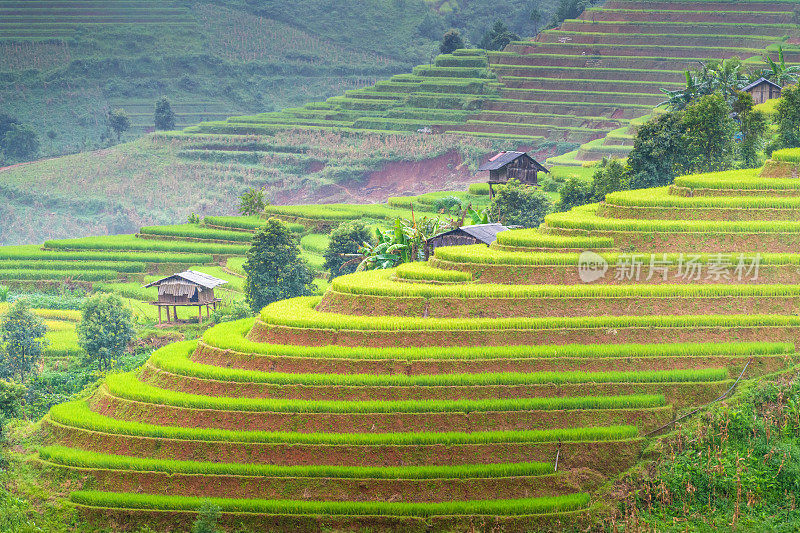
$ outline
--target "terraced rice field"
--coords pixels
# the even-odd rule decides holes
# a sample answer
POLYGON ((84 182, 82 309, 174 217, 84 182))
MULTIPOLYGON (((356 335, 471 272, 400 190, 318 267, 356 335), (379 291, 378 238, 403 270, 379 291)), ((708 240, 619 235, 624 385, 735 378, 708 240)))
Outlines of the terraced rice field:
MULTIPOLYGON (((725 394, 737 381, 789 369, 796 361, 795 344, 800 337, 798 255, 775 244, 794 242, 800 229, 779 211, 793 208, 794 198, 767 193, 746 195, 749 184, 763 191, 781 190, 773 184, 796 171, 796 152, 779 152, 764 170, 681 177, 674 188, 609 194, 604 203, 549 217, 541 230, 510 230, 496 244, 438 248, 430 262, 337 277, 324 296, 289 299, 267 306, 257 317, 216 325, 198 339, 160 348, 137 372, 111 375, 91 398, 55 406, 43 422, 39 462, 88 481, 69 496, 82 512, 95 521, 121 520, 184 529, 205 498, 220 506, 225 524, 269 525, 276 531, 321 528, 448 531, 491 527, 517 531, 582 526, 601 516, 603 482, 634 465, 650 439, 674 419, 725 394), (592 254, 594 266, 607 262, 606 276, 588 281, 580 250, 592 254), (718 216, 700 219, 682 208, 718 210, 718 216), (637 256, 641 275, 617 274, 637 256), (751 268, 757 258, 759 269, 737 279, 737 262, 751 268), (708 191, 704 196, 682 194, 694 186, 708 191)), ((321 250, 323 237, 303 237, 309 250, 321 250)), ((232 231, 232 219, 214 225, 232 231)))

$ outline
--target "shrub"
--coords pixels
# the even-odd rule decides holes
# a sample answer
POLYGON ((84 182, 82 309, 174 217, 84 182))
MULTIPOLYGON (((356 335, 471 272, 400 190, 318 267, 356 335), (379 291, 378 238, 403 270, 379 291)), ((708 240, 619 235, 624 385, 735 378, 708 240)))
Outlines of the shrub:
POLYGON ((450 54, 454 51, 465 47, 464 42, 458 30, 452 29, 445 33, 439 46, 439 52, 442 54, 450 54))
POLYGON ((560 211, 568 211, 574 207, 584 205, 592 202, 592 190, 591 185, 576 177, 569 177, 559 190, 560 195, 560 199, 555 208, 560 211))
POLYGON ((0 302, 6 302, 8 298, 9 292, 9 287, 4 285, 0 285, 0 302))
POLYGON ((238 211, 243 215, 255 216, 261 214, 269 203, 269 202, 265 200, 263 189, 251 188, 241 196, 238 211))
POLYGON ((194 522, 191 529, 191 533, 221 533, 221 529, 218 527, 218 523, 221 517, 221 508, 216 504, 206 501, 198 508, 198 517, 194 522))
POLYGON ((96 363, 100 369, 107 369, 122 355, 128 344, 135 336, 132 319, 131 310, 123 305, 122 300, 114 295, 97 295, 86 301, 82 310, 82 319, 76 329, 78 336, 79 344, 87 354, 87 358, 96 363))
POLYGON ((552 204, 548 197, 536 188, 521 184, 518 180, 511 179, 502 189, 498 190, 489 207, 490 216, 493 220, 497 220, 506 225, 516 225, 528 228, 537 227, 543 222, 545 217, 552 209, 552 204))
POLYGON ((370 243, 374 240, 368 225, 360 221, 348 221, 340 224, 331 234, 329 243, 323 255, 325 260, 324 268, 330 272, 331 278, 341 275, 355 272, 358 262, 352 260, 364 243, 370 243))
POLYGON ((0 318, 0 355, 3 363, 0 367, 0 378, 19 377, 19 382, 24 382, 26 375, 34 369, 48 343, 44 337, 48 328, 42 320, 31 312, 29 304, 26 300, 20 299, 12 304, 7 314, 0 318))
POLYGON ((800 89, 796 86, 790 86, 783 89, 781 94, 781 98, 775 107, 776 115, 774 119, 777 123, 778 127, 778 139, 780 146, 785 148, 800 147, 800 89))
POLYGON ((279 219, 271 218, 255 233, 243 267, 247 275, 245 289, 247 301, 254 313, 270 303, 286 298, 314 294, 314 289, 312 283, 314 279, 306 264, 300 257, 300 252, 296 237, 279 219))
POLYGON ((171 130, 175 129, 175 116, 169 102, 165 96, 163 96, 157 100, 155 105, 154 120, 154 125, 156 130, 171 130))

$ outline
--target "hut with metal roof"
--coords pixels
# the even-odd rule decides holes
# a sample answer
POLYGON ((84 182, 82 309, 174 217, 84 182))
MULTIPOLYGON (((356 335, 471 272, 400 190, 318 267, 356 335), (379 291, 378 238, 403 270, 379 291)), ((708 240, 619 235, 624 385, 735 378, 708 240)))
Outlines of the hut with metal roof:
POLYGON ((172 319, 177 321, 177 307, 198 307, 199 322, 202 323, 202 308, 206 307, 206 315, 210 318, 210 308, 216 309, 216 304, 222 300, 215 297, 214 288, 226 283, 226 281, 201 272, 188 270, 158 280, 145 285, 145 288, 158 287, 158 299, 150 304, 158 306, 159 324, 162 324, 162 307, 166 309, 167 322, 170 323, 170 307, 173 307, 172 319))
POLYGON ((437 235, 427 240, 429 254, 433 252, 437 247, 482 244, 489 245, 495 241, 497 234, 510 228, 508 228, 499 223, 491 223, 463 226, 437 235))
POLYGON ((489 171, 489 180, 490 196, 494 196, 493 185, 506 183, 511 179, 515 179, 526 185, 537 186, 537 175, 539 171, 549 173, 548 169, 534 159, 525 152, 509 151, 502 151, 492 157, 485 163, 479 167, 479 171, 489 171))
POLYGON ((742 91, 750 94, 753 98, 754 104, 760 104, 774 98, 779 98, 783 87, 763 77, 742 88, 742 91))

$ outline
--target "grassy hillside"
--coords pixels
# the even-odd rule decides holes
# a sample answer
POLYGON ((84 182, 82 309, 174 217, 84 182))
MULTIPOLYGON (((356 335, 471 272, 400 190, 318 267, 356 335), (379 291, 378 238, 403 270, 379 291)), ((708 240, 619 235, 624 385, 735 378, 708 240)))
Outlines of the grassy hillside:
MULTIPOLYGON (((479 17, 489 2, 474 0, 446 13, 420 0, 328 3, 318 0, 306 0, 300 3, 190 0, 145 1, 43 0, 24 1, 2 0, 0 4, 0 100, 4 112, 10 113, 39 132, 43 157, 105 146, 105 115, 109 109, 122 108, 131 115, 132 128, 124 137, 131 140, 153 127, 154 100, 165 94, 173 105, 179 127, 238 114, 276 110, 337 94, 366 85, 427 60, 448 27, 456 25, 478 36, 492 22, 479 17)), ((509 23, 518 10, 508 12, 509 23)))
MULTIPOLYGON (((95 522, 186 529, 204 500, 220 506, 227 526, 269 522, 277 532, 311 528, 448 531, 491 527, 571 531, 602 530, 612 517, 655 525, 691 510, 697 520, 716 490, 713 520, 752 522, 772 511, 796 520, 783 489, 797 493, 790 471, 768 482, 796 452, 787 439, 796 428, 796 407, 783 396, 796 397, 796 386, 774 386, 794 375, 800 294, 798 200, 797 149, 777 151, 764 168, 680 177, 673 188, 612 193, 602 203, 549 215, 541 228, 501 232, 495 244, 437 248, 429 262, 337 277, 323 295, 282 300, 264 308, 256 317, 218 324, 197 338, 159 348, 138 370, 108 375, 100 386, 51 409, 34 436, 18 444, 58 480, 81 517, 95 522), (719 410, 688 439, 680 432, 661 442, 658 436, 670 423, 726 395, 740 377, 740 388, 764 380, 756 395, 743 395, 733 411, 719 410), (578 250, 593 250, 608 266, 593 283, 585 283, 578 250), (623 489, 642 487, 638 501, 623 489), (645 258, 635 271, 631 252, 645 258), (672 500, 646 498, 666 491, 672 500), (664 475, 653 478, 653 458, 664 475)), ((244 237, 263 219, 206 217, 204 224, 141 228, 138 236, 102 237, 45 242, 43 251, 32 247, 0 248, 10 261, 32 253, 56 269, 65 260, 58 254, 158 254, 214 256, 202 269, 225 276, 235 272, 244 237)), ((277 206, 267 213, 304 223, 296 231, 367 214, 376 221, 404 214, 411 202, 424 214, 432 197, 394 199, 386 206, 277 206)), ((125 293, 153 275, 129 269, 129 284, 116 280, 100 287, 125 293)), ((324 237, 304 236, 305 251, 319 251, 324 237)), ((89 256, 72 258, 89 274, 89 256)), ((242 280, 231 278, 230 291, 239 292, 242 280)))

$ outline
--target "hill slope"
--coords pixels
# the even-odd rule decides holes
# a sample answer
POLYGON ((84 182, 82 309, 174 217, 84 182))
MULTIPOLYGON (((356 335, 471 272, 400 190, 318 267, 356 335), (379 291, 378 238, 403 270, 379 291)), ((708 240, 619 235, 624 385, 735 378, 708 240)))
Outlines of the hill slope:
MULTIPOLYGON (((428 59, 446 28, 455 24, 470 33, 483 32, 489 23, 477 17, 490 2, 475 0, 445 10, 419 0, 328 3, 320 0, 306 0, 296 3, 192 0, 143 1, 47 0, 1 0, 0 5, 0 100, 4 112, 10 113, 39 132, 43 157, 105 146, 105 115, 109 109, 124 108, 131 116, 132 128, 125 138, 134 139, 153 126, 154 100, 165 94, 172 102, 179 127, 238 114, 261 112, 296 105, 369 84, 428 59)), ((507 12, 511 19, 522 8, 518 7, 507 12)))
MULTIPOLYGON (((0 243, 36 242, 50 238, 110 232, 130 232, 145 224, 182 222, 191 211, 201 214, 232 214, 237 196, 249 186, 264 187, 277 203, 382 201, 393 195, 462 188, 472 180, 478 161, 492 150, 516 147, 533 151, 538 158, 555 157, 580 147, 580 152, 550 160, 571 165, 609 155, 624 155, 629 150, 636 123, 661 100, 660 88, 679 86, 682 70, 702 59, 739 55, 756 66, 766 48, 783 42, 789 62, 800 62, 800 52, 791 44, 796 36, 792 2, 663 2, 656 5, 616 0, 602 8, 590 8, 578 18, 539 35, 535 41, 513 43, 503 52, 464 50, 437 57, 434 63, 331 98, 278 112, 231 116, 225 120, 203 121, 180 132, 153 135, 123 146, 0 171, 0 191, 8 200, 1 208, 10 223, 0 230, 0 243), (28 225, 26 215, 45 207, 52 221, 45 225, 28 225), (753 34, 731 34, 731 24, 753 34)), ((336 58, 343 64, 353 57, 344 52, 336 58)))
POLYGON ((321 528, 447 531, 477 528, 581 530, 604 519, 602 510, 616 501, 599 486, 637 464, 654 431, 725 394, 739 377, 748 380, 791 368, 800 327, 795 311, 800 299, 796 248, 800 235, 796 150, 777 152, 765 169, 683 176, 673 188, 618 192, 602 203, 548 216, 544 229, 504 231, 490 248, 480 245, 437 248, 431 261, 337 277, 323 297, 294 298, 269 305, 256 317, 214 326, 201 339, 162 347, 138 372, 112 375, 89 398, 55 406, 42 423, 39 461, 80 483, 69 497, 91 521, 185 528, 206 497, 221 507, 225 524, 268 524, 276 531, 321 528), (597 277, 588 285, 577 251, 595 251, 597 277), (636 268, 633 254, 656 254, 636 268))

